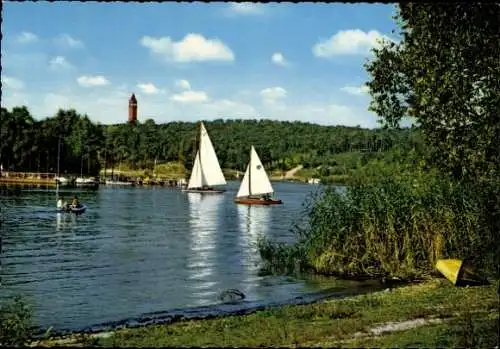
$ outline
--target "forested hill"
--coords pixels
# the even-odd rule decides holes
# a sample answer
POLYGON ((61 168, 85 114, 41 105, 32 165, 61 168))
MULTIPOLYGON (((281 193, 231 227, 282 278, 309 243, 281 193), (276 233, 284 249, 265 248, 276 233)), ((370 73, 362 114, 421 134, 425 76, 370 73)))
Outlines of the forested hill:
MULTIPOLYGON (((120 162, 126 162, 135 167, 152 167, 155 158, 159 161, 180 161, 190 168, 194 154, 199 124, 191 122, 172 122, 158 125, 150 119, 138 124, 103 125, 94 123, 74 110, 61 110, 53 117, 38 121, 34 119, 26 107, 16 107, 11 110, 1 109, 1 162, 6 169, 22 171, 55 171, 57 164, 58 143, 61 139, 61 163, 66 171, 79 173, 82 165, 85 173, 95 173, 105 164, 109 167, 120 162)), ((204 121, 223 168, 244 169, 248 160, 250 145, 255 146, 264 164, 274 167, 279 166, 287 160, 309 167, 320 166, 332 155, 349 151, 375 152, 388 150, 395 147, 405 151, 422 146, 419 129, 388 130, 338 126, 328 126, 299 122, 287 122, 264 120, 219 120, 204 121)))

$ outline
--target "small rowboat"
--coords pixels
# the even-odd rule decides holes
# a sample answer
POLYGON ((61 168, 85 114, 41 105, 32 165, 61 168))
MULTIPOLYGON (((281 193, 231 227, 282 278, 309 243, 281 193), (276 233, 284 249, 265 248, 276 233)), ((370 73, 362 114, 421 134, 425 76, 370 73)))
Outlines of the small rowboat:
POLYGON ((71 212, 76 214, 80 214, 85 212, 87 207, 85 206, 87 205, 82 205, 78 207, 72 207, 70 208, 71 212))
POLYGON ((81 205, 78 207, 71 207, 71 206, 67 208, 60 208, 59 207, 58 212, 65 212, 70 213, 81 214, 85 212, 87 207, 86 205, 81 205))

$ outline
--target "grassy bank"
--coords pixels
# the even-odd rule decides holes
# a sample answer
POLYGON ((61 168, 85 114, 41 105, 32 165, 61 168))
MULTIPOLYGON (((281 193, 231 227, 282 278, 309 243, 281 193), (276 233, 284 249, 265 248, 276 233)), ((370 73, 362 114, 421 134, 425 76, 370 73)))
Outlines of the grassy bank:
POLYGON ((65 339, 54 339, 32 344, 45 345, 88 345, 128 347, 195 346, 231 347, 236 346, 254 347, 259 346, 367 346, 402 346, 492 347, 498 344, 498 284, 487 286, 463 288, 456 288, 440 278, 415 285, 338 300, 332 300, 310 305, 289 306, 261 311, 253 314, 212 319, 187 321, 166 325, 157 325, 143 328, 123 329, 98 336, 75 335, 65 339))

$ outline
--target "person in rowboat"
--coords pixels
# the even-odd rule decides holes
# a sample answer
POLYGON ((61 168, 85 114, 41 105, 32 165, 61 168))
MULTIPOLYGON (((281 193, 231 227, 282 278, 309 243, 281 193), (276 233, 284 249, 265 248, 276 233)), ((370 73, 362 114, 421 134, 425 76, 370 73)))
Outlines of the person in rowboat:
POLYGON ((60 196, 57 202, 57 207, 58 209, 62 209, 63 207, 63 200, 61 196, 60 196))
POLYGON ((60 196, 58 201, 57 202, 57 207, 58 209, 62 209, 66 210, 68 207, 68 205, 66 201, 64 200, 63 196, 60 196))
POLYGON ((70 205, 74 208, 76 208, 80 207, 80 204, 78 199, 76 195, 73 196, 72 205, 70 205))

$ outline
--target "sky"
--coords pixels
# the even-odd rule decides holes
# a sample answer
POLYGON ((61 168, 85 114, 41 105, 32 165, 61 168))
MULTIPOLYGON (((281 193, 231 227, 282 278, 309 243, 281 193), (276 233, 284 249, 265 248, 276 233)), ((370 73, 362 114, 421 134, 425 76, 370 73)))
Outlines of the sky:
POLYGON ((300 121, 331 125, 358 126, 372 128, 377 126, 377 115, 367 110, 370 100, 365 84, 368 77, 363 65, 372 55, 369 49, 377 45, 380 39, 394 40, 394 4, 248 3, 195 3, 3 2, 2 43, 2 107, 26 105, 37 120, 52 116, 60 109, 74 108, 94 121, 105 124, 126 122, 128 115, 128 98, 134 92, 138 101, 138 119, 142 121, 151 118, 156 122, 211 120, 216 119, 263 119, 300 121))

